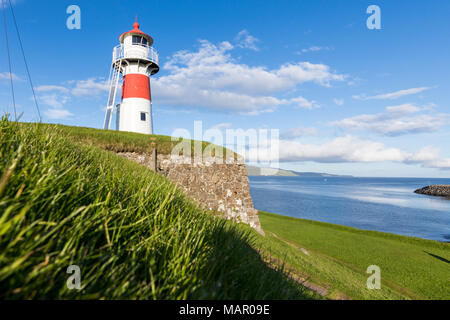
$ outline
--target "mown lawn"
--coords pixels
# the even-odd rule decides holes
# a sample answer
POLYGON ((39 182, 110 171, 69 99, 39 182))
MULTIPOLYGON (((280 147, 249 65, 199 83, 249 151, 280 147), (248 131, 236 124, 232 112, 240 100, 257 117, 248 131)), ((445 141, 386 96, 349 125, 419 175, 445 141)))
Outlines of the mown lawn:
POLYGON ((260 219, 264 230, 267 234, 267 238, 260 237, 257 245, 262 247, 276 256, 285 258, 287 264, 293 266, 314 282, 328 288, 330 298, 336 298, 343 294, 348 298, 359 299, 450 299, 450 244, 378 232, 361 230, 353 228, 260 212, 260 219), (381 290, 368 290, 366 286, 367 277, 366 270, 369 265, 378 265, 381 269, 381 290), (305 254, 301 249, 302 247, 309 255, 305 254))

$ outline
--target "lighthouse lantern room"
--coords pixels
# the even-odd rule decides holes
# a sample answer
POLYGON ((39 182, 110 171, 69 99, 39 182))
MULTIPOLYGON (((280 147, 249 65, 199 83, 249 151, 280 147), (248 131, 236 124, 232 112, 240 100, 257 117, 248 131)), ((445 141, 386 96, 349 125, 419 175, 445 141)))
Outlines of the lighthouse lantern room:
POLYGON ((152 46, 154 41, 150 36, 142 32, 139 28, 137 20, 133 25, 133 29, 122 34, 119 38, 120 44, 113 49, 113 55, 111 69, 109 79, 109 94, 104 123, 104 129, 110 129, 111 121, 114 108, 116 109, 116 129, 122 131, 127 131, 148 134, 153 134, 152 108, 150 84, 150 76, 156 74, 159 70, 158 59, 158 55, 152 46), (120 104, 115 105, 116 96, 121 75, 122 75, 122 98, 120 104))

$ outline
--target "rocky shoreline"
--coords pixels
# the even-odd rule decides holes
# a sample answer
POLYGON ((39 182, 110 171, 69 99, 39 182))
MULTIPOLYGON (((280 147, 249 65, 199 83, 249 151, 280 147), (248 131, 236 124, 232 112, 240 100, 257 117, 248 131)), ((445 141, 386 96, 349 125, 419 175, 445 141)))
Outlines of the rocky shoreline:
POLYGON ((450 198, 450 185, 431 185, 433 186, 428 186, 421 189, 416 190, 415 193, 426 195, 435 196, 445 197, 450 198))

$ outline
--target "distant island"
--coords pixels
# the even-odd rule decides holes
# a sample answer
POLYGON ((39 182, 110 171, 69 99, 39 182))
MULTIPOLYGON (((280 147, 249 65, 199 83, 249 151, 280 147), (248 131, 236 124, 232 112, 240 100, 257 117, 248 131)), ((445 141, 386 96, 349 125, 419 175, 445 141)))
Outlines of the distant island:
POLYGON ((450 198, 450 185, 431 185, 433 186, 429 186, 416 190, 415 193, 420 194, 434 196, 438 196, 450 198))
POLYGON ((350 175, 337 175, 325 173, 307 172, 299 172, 291 170, 287 170, 274 168, 269 168, 250 166, 246 165, 247 169, 248 176, 279 176, 294 177, 294 176, 301 177, 354 177, 350 175))

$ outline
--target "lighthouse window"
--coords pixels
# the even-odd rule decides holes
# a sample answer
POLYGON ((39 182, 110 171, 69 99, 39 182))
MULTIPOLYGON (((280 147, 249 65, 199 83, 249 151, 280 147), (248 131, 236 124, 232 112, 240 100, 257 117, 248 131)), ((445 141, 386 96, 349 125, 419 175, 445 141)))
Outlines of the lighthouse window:
POLYGON ((146 121, 146 113, 142 112, 141 111, 140 116, 141 121, 146 121))
POLYGON ((136 44, 138 45, 141 44, 142 40, 142 37, 138 36, 134 36, 133 35, 132 40, 133 45, 137 45, 136 44))
POLYGON ((146 38, 139 36, 133 36, 132 39, 132 44, 135 45, 142 45, 146 46, 147 44, 148 43, 146 38))

